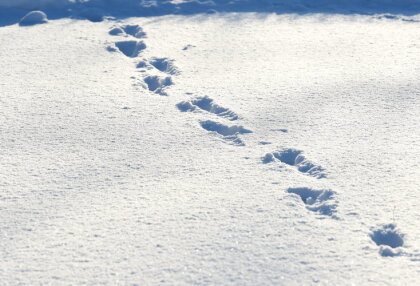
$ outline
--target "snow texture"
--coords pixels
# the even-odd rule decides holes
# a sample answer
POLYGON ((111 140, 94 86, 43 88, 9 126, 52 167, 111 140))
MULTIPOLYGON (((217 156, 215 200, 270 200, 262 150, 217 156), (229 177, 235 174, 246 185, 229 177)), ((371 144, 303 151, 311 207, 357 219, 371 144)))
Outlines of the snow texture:
POLYGON ((2 122, 0 133, 0 284, 9 285, 417 285, 420 277, 420 214, 418 210, 420 141, 419 18, 419 1, 308 1, 244 1, 128 1, 106 0, 78 1, 0 1, 0 118, 2 122), (24 15, 33 10, 48 13, 49 23, 27 27, 16 25, 24 15))

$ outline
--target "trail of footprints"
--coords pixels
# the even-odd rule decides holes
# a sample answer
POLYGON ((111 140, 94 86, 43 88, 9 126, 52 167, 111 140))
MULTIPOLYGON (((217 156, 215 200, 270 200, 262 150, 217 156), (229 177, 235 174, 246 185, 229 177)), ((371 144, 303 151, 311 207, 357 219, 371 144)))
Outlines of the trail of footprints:
MULTIPOLYGON (((205 118, 198 120, 199 125, 204 130, 220 138, 226 143, 236 146, 245 146, 242 136, 253 132, 241 125, 227 123, 240 120, 240 116, 235 112, 218 104, 210 97, 202 96, 179 102, 176 106, 181 113, 189 112, 196 113, 205 118)), ((156 95, 167 96, 167 87, 174 84, 172 78, 180 73, 173 60, 166 58, 159 58, 153 57, 149 59, 141 59, 135 67, 139 69, 146 75, 142 79, 142 85, 156 95)), ((304 175, 310 176, 317 179, 327 179, 326 169, 306 158, 303 151, 291 148, 286 148, 265 154, 261 159, 262 164, 279 166, 293 169, 304 175)), ((285 192, 298 198, 302 201, 307 210, 314 212, 320 215, 338 219, 336 215, 338 204, 335 191, 328 189, 315 189, 307 187, 290 187, 285 192)), ((123 25, 114 27, 109 31, 109 35, 123 37, 127 39, 114 42, 114 47, 110 46, 106 50, 113 52, 119 51, 128 58, 138 58, 147 47, 143 40, 147 35, 139 25, 123 25)), ((401 248, 404 244, 404 236, 394 223, 371 228, 370 237, 373 242, 380 247, 378 252, 383 256, 397 256, 402 253, 401 248)), ((259 145, 266 145, 271 143, 263 141, 259 145)))
MULTIPOLYGON (((145 74, 140 83, 144 87, 148 89, 149 91, 162 96, 167 96, 166 88, 174 84, 171 75, 177 75, 179 73, 172 60, 165 58, 151 58, 150 60, 144 59, 140 60, 136 65, 137 68, 145 74), (145 72, 150 70, 150 73, 145 72)), ((146 34, 140 26, 136 25, 125 25, 113 27, 108 33, 113 36, 125 37, 126 39, 114 42, 114 47, 111 46, 107 47, 107 51, 114 52, 118 51, 129 58, 139 58, 141 54, 147 47, 143 40, 146 36, 146 34)))

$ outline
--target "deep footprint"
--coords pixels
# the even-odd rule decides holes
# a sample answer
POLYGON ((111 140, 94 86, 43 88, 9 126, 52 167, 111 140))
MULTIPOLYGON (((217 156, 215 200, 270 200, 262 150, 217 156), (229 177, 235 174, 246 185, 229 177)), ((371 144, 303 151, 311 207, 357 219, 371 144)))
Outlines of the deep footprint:
POLYGON ((335 218, 335 214, 337 206, 337 203, 334 197, 335 196, 335 192, 331 190, 317 190, 309 188, 288 188, 286 192, 291 193, 298 195, 305 204, 307 209, 311 211, 316 212, 323 215, 331 216, 335 218))
POLYGON ((137 38, 143 38, 147 35, 146 34, 140 26, 136 25, 124 25, 124 26, 112 28, 109 32, 109 34, 114 36, 121 35, 130 35, 137 38))
POLYGON ((153 58, 150 60, 150 64, 154 67, 160 71, 168 74, 175 75, 179 74, 179 71, 173 63, 174 61, 167 58, 153 58))
POLYGON ((132 58, 137 57, 140 53, 140 52, 146 48, 146 45, 141 41, 120 41, 115 43, 116 47, 126 56, 132 58))
POLYGON ((267 153, 262 159, 262 163, 267 164, 273 162, 277 160, 287 165, 297 167, 298 171, 309 175, 318 178, 326 178, 325 169, 320 166, 316 165, 310 161, 306 159, 305 155, 302 155, 303 151, 298 150, 294 149, 286 149, 277 152, 267 153))
POLYGON ((389 224, 385 225, 382 225, 377 228, 372 230, 370 234, 370 238, 374 241, 376 245, 381 246, 379 251, 380 255, 386 257, 390 257, 397 256, 401 254, 401 250, 398 248, 404 246, 404 235, 398 229, 395 224, 389 224))
POLYGON ((201 109, 201 110, 209 112, 221 117, 226 118, 232 121, 236 121, 239 117, 236 113, 227 108, 221 106, 214 103, 214 100, 206 96, 202 97, 199 97, 192 100, 188 101, 181 102, 177 104, 178 109, 182 112, 193 111, 197 110, 197 108, 201 109))
POLYGON ((247 129, 242 126, 235 125, 231 126, 228 126, 214 121, 208 120, 204 121, 201 121, 200 124, 202 128, 208 131, 218 133, 227 143, 232 144, 238 146, 245 146, 244 142, 238 137, 238 135, 243 134, 252 133, 252 131, 247 129))
POLYGON ((155 93, 163 96, 167 96, 167 93, 165 92, 165 88, 173 84, 171 77, 170 77, 149 76, 148 76, 144 78, 144 82, 146 83, 149 90, 155 93))

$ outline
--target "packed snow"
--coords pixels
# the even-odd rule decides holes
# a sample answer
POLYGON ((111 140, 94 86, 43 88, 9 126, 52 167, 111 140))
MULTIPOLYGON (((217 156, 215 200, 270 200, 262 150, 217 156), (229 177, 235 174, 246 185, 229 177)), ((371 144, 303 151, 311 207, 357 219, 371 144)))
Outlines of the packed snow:
POLYGON ((120 0, 58 1, 0 0, 0 118, 2 122, 0 136, 0 280, 3 285, 417 285, 420 280, 420 235, 418 203, 420 188, 420 1, 356 0, 328 0, 148 1, 120 0))

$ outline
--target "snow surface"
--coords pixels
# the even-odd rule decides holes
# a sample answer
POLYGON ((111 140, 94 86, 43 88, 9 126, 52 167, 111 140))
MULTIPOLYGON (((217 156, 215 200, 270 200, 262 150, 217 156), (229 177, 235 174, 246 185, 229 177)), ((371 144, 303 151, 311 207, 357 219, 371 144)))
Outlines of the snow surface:
POLYGON ((28 10, 41 9, 54 9, 55 12, 60 11, 68 15, 89 17, 92 16, 96 17, 100 16, 111 15, 120 17, 130 15, 135 16, 175 14, 215 13, 213 12, 253 12, 260 11, 282 13, 286 12, 303 13, 311 13, 315 11, 321 12, 350 14, 352 13, 393 12, 406 13, 414 15, 420 11, 420 0, 306 0, 204 0, 88 0, 0 0, 0 7, 24 9, 28 10))
MULTIPOLYGON (((94 22, 66 18, 57 10, 45 10, 55 19, 44 25, 25 27, 17 26, 19 11, 6 7, 2 13, 11 17, 0 23, 0 117, 1 121, 0 144, 0 279, 4 285, 375 285, 417 285, 420 278, 420 236, 418 202, 420 186, 420 60, 419 17, 393 14, 358 15, 354 13, 300 15, 296 14, 252 13, 198 13, 112 19, 93 17, 94 22)), ((112 2, 96 1, 89 7, 82 3, 74 15, 87 8, 96 13, 112 2)), ((207 4, 194 3, 196 12, 207 10, 207 4)), ((31 9, 21 0, 20 8, 31 9)))

